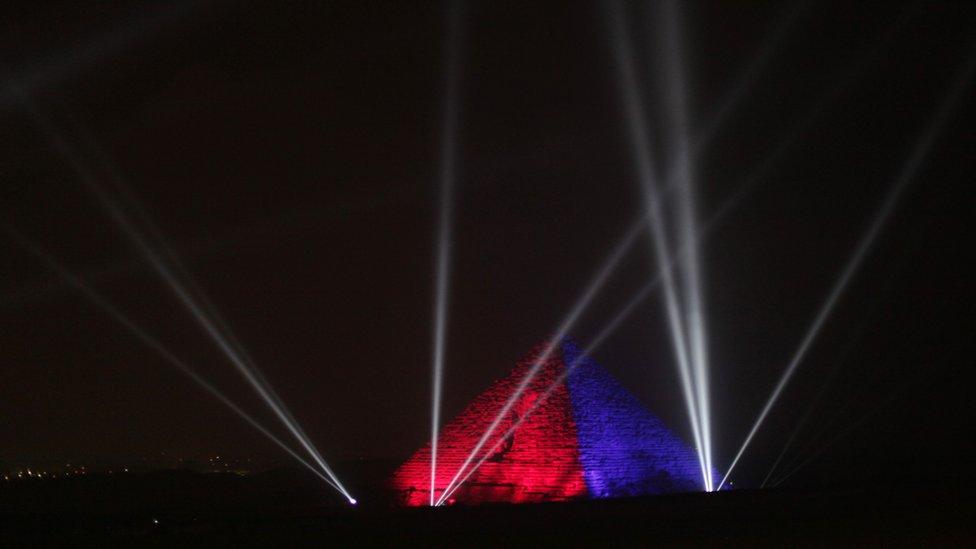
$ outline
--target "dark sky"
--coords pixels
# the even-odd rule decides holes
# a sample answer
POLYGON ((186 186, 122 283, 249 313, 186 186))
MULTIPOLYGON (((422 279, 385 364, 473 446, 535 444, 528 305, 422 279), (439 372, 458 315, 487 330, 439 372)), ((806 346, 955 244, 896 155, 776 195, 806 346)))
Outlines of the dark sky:
MULTIPOLYGON (((247 386, 140 259, 36 125, 24 97, 77 145, 86 134, 103 149, 327 459, 406 457, 428 438, 434 246, 446 21, 442 4, 391 2, 192 3, 169 9, 132 4, 60 2, 41 7, 5 8, 0 30, 0 140, 0 217, 98 289, 233 398, 272 424, 247 386)), ((715 230, 704 247, 715 416, 716 462, 724 470, 865 226, 976 40, 976 10, 966 2, 777 4, 704 2, 685 5, 692 125, 701 129, 776 30, 789 24, 744 96, 699 159, 701 218, 708 218, 799 126, 803 129, 715 230)), ((612 247, 640 213, 640 198, 619 98, 604 10, 596 3, 471 3, 464 15, 458 181, 444 413, 449 418, 553 330, 612 247)), ((961 102, 878 242, 739 468, 743 484, 760 480, 825 381, 830 380, 796 444, 817 447, 857 426, 798 477, 821 480, 959 476, 974 450, 967 373, 973 365, 972 228, 974 209, 972 104, 961 102)), ((0 460, 228 454, 282 458, 281 452, 172 368, 5 235, 0 248, 0 460)), ((595 355, 650 408, 688 438, 659 295, 655 293, 595 355)), ((645 235, 571 335, 585 344, 652 273, 651 244, 645 235)), ((638 4, 627 9, 653 128, 663 118, 648 9, 638 4)))

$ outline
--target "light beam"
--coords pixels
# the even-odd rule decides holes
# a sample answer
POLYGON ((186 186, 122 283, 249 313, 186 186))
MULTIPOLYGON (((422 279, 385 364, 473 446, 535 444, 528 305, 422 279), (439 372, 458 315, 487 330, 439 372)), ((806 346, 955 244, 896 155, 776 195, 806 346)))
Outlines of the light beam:
POLYGON ((94 172, 80 157, 76 150, 65 141, 55 129, 53 123, 28 102, 39 131, 49 139, 53 147, 67 162, 85 186, 96 198, 99 204, 136 250, 169 288, 198 324, 223 353, 326 475, 333 481, 340 492, 349 500, 353 499, 278 397, 270 388, 256 367, 235 348, 234 339, 225 335, 199 302, 185 283, 181 281, 167 261, 157 253, 147 239, 123 210, 117 201, 100 185, 94 172))
POLYGON ((115 26, 111 31, 92 36, 78 46, 51 56, 33 61, 32 66, 18 72, 4 75, 5 82, 0 85, 0 110, 18 102, 24 92, 33 92, 58 83, 105 59, 152 37, 167 26, 174 24, 203 6, 200 2, 163 3, 158 9, 134 11, 137 16, 115 26))
POLYGON ((448 311, 449 289, 450 284, 449 277, 452 244, 453 190, 455 184, 459 113, 459 96, 461 31, 460 6, 454 3, 447 3, 448 37, 445 47, 447 60, 446 65, 445 93, 439 179, 439 218, 437 242, 436 278, 433 334, 431 430, 431 459, 429 503, 432 507, 435 503, 435 497, 439 434, 448 311))
POLYGON ((677 288, 669 266, 671 262, 667 236, 656 178, 653 154, 645 111, 640 97, 632 52, 630 47, 622 8, 619 2, 611 2, 609 15, 619 87, 623 97, 624 109, 633 155, 644 200, 655 257, 664 292, 664 307, 679 373, 679 378, 703 478, 703 485, 707 491, 710 485, 710 476, 705 464, 703 439, 700 427, 700 413, 693 381, 684 319, 680 309, 677 288))
POLYGON ((273 434, 259 422, 226 396, 156 339, 128 317, 103 296, 61 265, 38 245, 11 228, 4 227, 6 233, 22 247, 53 271, 66 283, 75 289, 119 324, 189 378, 287 453, 298 462, 335 489, 339 490, 338 486, 273 434))
MULTIPOLYGON (((682 22, 677 4, 674 0, 665 0, 661 5, 660 30, 664 40, 664 64, 667 84, 666 93, 671 134, 675 145, 675 152, 670 171, 677 187, 677 216, 678 232, 677 247, 679 251, 684 293, 684 318, 689 339, 688 344, 693 372, 692 378, 699 415, 699 427, 703 449, 705 471, 712 472, 711 455, 711 427, 709 393, 709 373, 706 323, 701 275, 701 246, 697 236, 697 174, 691 158, 692 154, 688 117, 687 89, 682 38, 682 22)), ((710 474, 705 475, 706 491, 711 491, 713 482, 710 474)))
POLYGON ((910 379, 893 391, 880 403, 853 422, 846 428, 825 443, 813 454, 801 462, 791 470, 777 479, 772 485, 776 487, 824 453, 838 441, 849 435, 899 397, 903 393, 914 386, 916 379, 910 379))
POLYGON ((852 278, 869 252, 907 186, 911 183, 949 116, 969 82, 976 67, 976 55, 971 54, 964 67, 957 76, 943 100, 916 142, 867 229, 858 242, 851 256, 811 324, 801 342, 756 419, 720 483, 719 488, 724 484, 801 362, 852 278))
MULTIPOLYGON (((765 488, 796 438, 802 430, 826 393, 829 386, 840 370, 850 352, 854 347, 874 313, 880 300, 874 300, 873 306, 869 307, 853 333, 854 335, 843 349, 827 374, 809 406, 806 409, 793 429, 782 449, 773 463, 769 471, 760 484, 760 488, 765 488)), ((820 436, 819 432, 814 440, 820 436)))
POLYGON ((793 25, 806 10, 811 2, 807 0, 800 0, 785 6, 777 17, 773 32, 769 35, 748 64, 741 72, 733 85, 713 113, 708 117, 708 121, 704 128, 699 132, 696 142, 708 142, 716 135, 741 100, 747 96, 749 91, 760 78, 762 72, 770 62, 778 46, 788 34, 793 25))

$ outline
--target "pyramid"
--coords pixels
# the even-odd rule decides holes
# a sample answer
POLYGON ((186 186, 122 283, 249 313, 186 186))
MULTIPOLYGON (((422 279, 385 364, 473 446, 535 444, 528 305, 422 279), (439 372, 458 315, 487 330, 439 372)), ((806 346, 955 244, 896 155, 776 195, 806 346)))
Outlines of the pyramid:
MULTIPOLYGON (((698 459, 694 452, 596 362, 584 357, 574 343, 565 339, 551 353, 532 381, 480 451, 475 463, 492 451, 477 470, 449 497, 449 503, 524 503, 643 495, 700 490, 702 482, 698 459), (569 368, 569 375, 543 398, 545 393, 569 368), (521 418, 521 423, 508 438, 502 438, 521 418)), ((476 397, 459 415, 444 425, 439 435, 435 497, 439 497, 515 389, 547 346, 541 343, 517 364, 513 371, 476 397)), ((391 483, 402 504, 410 506, 429 505, 431 452, 429 443, 415 453, 395 471, 391 483)))

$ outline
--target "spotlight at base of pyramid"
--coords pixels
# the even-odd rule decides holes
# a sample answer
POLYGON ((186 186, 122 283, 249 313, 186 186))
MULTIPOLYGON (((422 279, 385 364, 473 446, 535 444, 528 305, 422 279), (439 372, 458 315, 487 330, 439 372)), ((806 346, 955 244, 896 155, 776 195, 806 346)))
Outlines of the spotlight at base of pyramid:
MULTIPOLYGON (((493 450, 467 480, 449 496, 447 504, 528 503, 700 491, 701 469, 696 453, 649 411, 603 368, 589 358, 580 358, 581 350, 570 340, 564 340, 549 358, 486 443, 483 451, 493 450), (535 402, 562 376, 563 380, 540 405, 535 402), (519 422, 517 429, 505 440, 499 440, 519 422), (566 377, 567 366, 575 364, 566 377)), ((440 433, 435 498, 439 498, 475 445, 547 345, 540 344, 517 364, 514 370, 475 398, 458 416, 444 425, 440 433)), ((390 482, 401 504, 414 507, 430 504, 430 444, 420 449, 396 470, 390 482)))

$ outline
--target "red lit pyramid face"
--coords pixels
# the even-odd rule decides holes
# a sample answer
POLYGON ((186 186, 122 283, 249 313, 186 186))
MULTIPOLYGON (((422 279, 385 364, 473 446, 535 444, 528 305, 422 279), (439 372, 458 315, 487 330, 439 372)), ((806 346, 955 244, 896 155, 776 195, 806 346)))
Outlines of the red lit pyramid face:
MULTIPOLYGON (((493 502, 521 503, 565 500, 588 497, 608 497, 699 490, 702 474, 695 454, 596 363, 581 357, 577 348, 568 341, 557 347, 499 424, 476 457, 459 477, 466 480, 450 494, 447 503, 475 504, 493 502)), ((439 436, 435 499, 440 497, 544 349, 539 345, 505 378, 495 382, 442 429, 439 436)), ((396 471, 391 483, 405 505, 417 506, 430 504, 430 445, 419 450, 396 471)))

